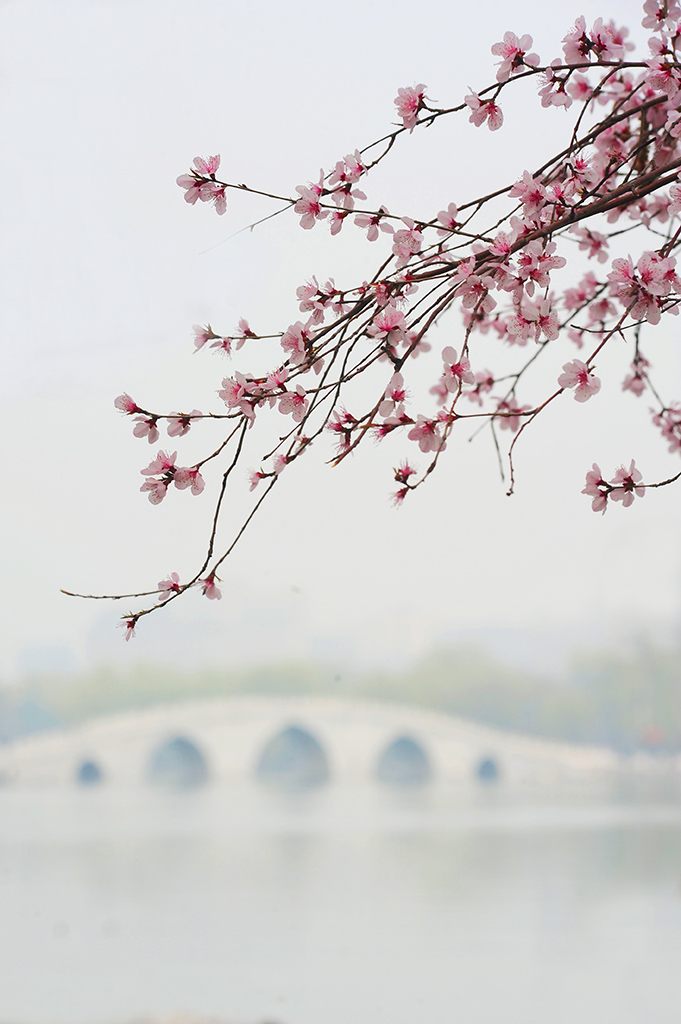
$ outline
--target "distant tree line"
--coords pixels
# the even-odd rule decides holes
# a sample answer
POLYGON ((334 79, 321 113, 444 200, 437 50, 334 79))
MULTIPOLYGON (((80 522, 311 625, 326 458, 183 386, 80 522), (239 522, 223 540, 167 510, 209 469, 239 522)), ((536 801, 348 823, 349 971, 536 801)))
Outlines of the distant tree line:
POLYGON ((558 681, 510 667, 473 648, 440 651, 407 670, 368 673, 340 672, 321 665, 288 663, 234 671, 211 669, 190 673, 157 665, 142 666, 125 674, 104 666, 82 674, 28 677, 20 686, 0 692, 0 741, 98 715, 162 703, 213 696, 306 694, 389 701, 430 708, 465 717, 503 729, 583 743, 605 744, 624 753, 646 748, 664 753, 681 750, 681 652, 644 646, 629 655, 601 652, 578 655, 564 680, 558 681))

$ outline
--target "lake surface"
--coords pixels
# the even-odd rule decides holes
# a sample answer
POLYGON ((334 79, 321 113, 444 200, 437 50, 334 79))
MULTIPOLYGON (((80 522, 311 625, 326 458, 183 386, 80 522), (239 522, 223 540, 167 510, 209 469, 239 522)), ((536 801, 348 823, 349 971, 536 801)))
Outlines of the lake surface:
POLYGON ((297 1024, 675 1024, 681 1020, 681 808, 667 805, 512 803, 495 790, 464 798, 439 789, 394 793, 375 787, 327 787, 316 792, 285 795, 254 786, 171 792, 155 790, 0 790, 0 1023, 7 1024, 119 1024, 144 1015, 189 1011, 238 1023, 268 1021, 297 1024))

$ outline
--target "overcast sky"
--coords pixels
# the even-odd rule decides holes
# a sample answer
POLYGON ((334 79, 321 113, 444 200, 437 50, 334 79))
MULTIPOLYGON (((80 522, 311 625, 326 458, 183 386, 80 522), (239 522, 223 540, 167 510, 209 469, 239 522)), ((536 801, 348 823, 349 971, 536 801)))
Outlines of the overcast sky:
MULTIPOLYGON (((221 153, 226 177, 286 194, 389 129, 397 87, 424 81, 431 97, 448 106, 494 79, 490 46, 508 30, 533 33, 539 55, 550 60, 577 14, 615 16, 645 41, 638 4, 585 4, 562 15, 540 0, 479 6, 440 2, 347 3, 331 10, 304 2, 241 4, 204 0, 109 0, 36 2, 0 3, 0 102, 5 143, 0 211, 4 437, 0 674, 7 680, 28 669, 84 665, 104 659, 233 664, 297 655, 343 664, 402 663, 438 645, 473 636, 523 657, 550 660, 551 651, 675 629, 681 596, 677 490, 668 488, 597 517, 580 491, 592 460, 610 470, 634 457, 650 479, 676 471, 649 422, 646 400, 619 393, 627 356, 603 360, 603 393, 581 408, 568 396, 526 435, 518 453, 518 493, 507 499, 488 438, 450 448, 438 474, 399 512, 390 507, 391 469, 407 446, 371 447, 332 471, 321 445, 291 471, 223 573, 225 598, 218 605, 193 594, 145 623, 127 646, 115 624, 124 607, 67 599, 59 587, 99 593, 151 588, 172 570, 187 576, 202 553, 210 504, 183 491, 154 509, 139 491, 140 473, 158 447, 136 439, 112 401, 124 389, 149 408, 216 408, 215 391, 231 365, 208 353, 193 356, 191 324, 209 321, 228 334, 243 315, 260 329, 278 330, 297 318, 294 289, 313 273, 354 284, 374 255, 357 234, 332 240, 324 226, 302 233, 295 218, 281 217, 254 232, 229 237, 272 207, 235 196, 225 217, 185 204, 175 181, 197 154, 221 153)), ((548 155, 569 119, 561 110, 542 111, 532 89, 505 103, 506 126, 494 136, 453 118, 401 142, 390 167, 375 176, 370 198, 401 212, 434 212, 508 180, 548 155)), ((665 396, 679 395, 678 341, 673 325, 653 332, 643 351, 663 369, 665 396)), ((203 450, 193 431, 179 461, 189 465, 203 450)), ((453 317, 444 343, 455 344, 459 320, 453 317)), ((576 354, 565 345, 557 364, 576 354)))

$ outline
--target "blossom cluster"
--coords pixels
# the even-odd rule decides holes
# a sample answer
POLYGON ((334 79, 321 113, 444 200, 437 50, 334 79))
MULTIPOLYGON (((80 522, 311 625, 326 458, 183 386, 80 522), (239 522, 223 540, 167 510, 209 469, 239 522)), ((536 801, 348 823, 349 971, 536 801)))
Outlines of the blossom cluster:
POLYGON ((642 474, 636 467, 633 459, 628 468, 623 466, 619 467, 609 482, 604 479, 598 465, 594 463, 592 469, 586 476, 586 485, 582 492, 592 498, 592 507, 593 511, 605 513, 609 500, 622 503, 623 507, 629 507, 636 497, 644 497, 646 488, 642 481, 642 474))
MULTIPOLYGON (((214 350, 238 363, 217 378, 218 412, 161 413, 140 407, 127 393, 116 398, 116 408, 132 419, 134 435, 156 445, 162 429, 178 440, 207 418, 224 422, 226 433, 219 445, 191 467, 176 466, 177 452, 161 451, 143 471, 142 490, 154 505, 161 502, 172 486, 202 494, 205 467, 214 463, 223 475, 207 557, 185 586, 174 573, 156 589, 162 604, 199 585, 206 597, 216 598, 215 574, 234 546, 213 552, 226 481, 244 463, 256 510, 286 469, 324 435, 334 440, 334 463, 344 459, 368 437, 402 444, 416 456, 403 458, 394 472, 397 505, 424 483, 467 422, 486 427, 501 459, 500 434, 508 438, 505 462, 510 494, 515 486, 513 452, 520 436, 550 403, 571 395, 578 404, 601 402, 602 382, 594 368, 622 362, 617 391, 650 401, 652 420, 672 454, 681 452, 681 404, 657 392, 651 362, 641 353, 641 336, 679 312, 681 289, 676 257, 681 243, 681 63, 676 59, 681 33, 681 8, 676 0, 644 0, 643 27, 652 33, 646 53, 636 60, 627 29, 600 18, 589 24, 579 16, 548 61, 534 52, 532 36, 508 31, 490 48, 497 64, 492 85, 468 93, 457 106, 437 106, 423 83, 400 86, 393 102, 398 124, 374 144, 347 154, 286 196, 219 179, 220 156, 196 157, 190 171, 177 179, 189 204, 208 203, 222 215, 230 187, 268 197, 296 216, 306 233, 325 223, 332 235, 353 232, 376 248, 376 270, 368 279, 343 284, 313 275, 296 287, 299 318, 259 333, 243 317, 232 333, 196 324, 193 343, 196 351, 214 350), (446 196, 438 208, 392 214, 385 203, 369 200, 371 171, 421 128, 461 113, 471 126, 498 132, 504 127, 503 104, 520 78, 535 81, 540 109, 571 111, 565 146, 535 169, 520 166, 491 194, 479 197, 446 196), (251 373, 240 355, 265 338, 278 340, 278 355, 268 372, 251 373), (272 417, 271 442, 264 451, 251 452, 252 426, 268 415, 272 417), (515 370, 487 369, 479 353, 479 337, 487 336, 485 363, 494 349, 515 360, 515 370), (533 368, 540 358, 554 389, 537 395, 533 368), (358 409, 354 381, 370 380, 374 400, 358 409), (415 358, 430 360, 431 376, 426 390, 411 369, 415 358), (614 354, 609 364, 599 356, 605 347, 614 354)), ((595 512, 604 512, 611 500, 627 507, 648 488, 673 481, 646 482, 632 460, 606 481, 595 463, 583 488, 595 512)), ((130 630, 149 609, 126 617, 130 630)))
POLYGON ((198 201, 211 203, 218 214, 224 214, 226 210, 226 187, 216 181, 215 175, 220 165, 220 155, 204 158, 196 157, 193 162, 194 166, 188 174, 183 174, 177 178, 177 184, 185 190, 185 201, 193 205, 198 201))
POLYGON ((148 478, 139 489, 147 494, 150 502, 155 505, 159 504, 166 495, 168 488, 172 483, 178 490, 191 489, 191 494, 200 495, 204 491, 205 482, 197 466, 191 468, 185 467, 177 467, 175 463, 177 452, 171 454, 165 451, 159 451, 156 458, 145 468, 140 472, 148 478))

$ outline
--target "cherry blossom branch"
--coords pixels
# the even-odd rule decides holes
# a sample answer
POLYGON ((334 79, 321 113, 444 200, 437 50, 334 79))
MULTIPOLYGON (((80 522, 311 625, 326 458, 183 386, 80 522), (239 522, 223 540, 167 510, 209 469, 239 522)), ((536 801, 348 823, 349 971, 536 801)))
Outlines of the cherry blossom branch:
MULTIPOLYGON (((640 335, 679 310, 681 291, 675 256, 681 243, 681 63, 675 59, 681 21, 677 0, 645 0, 643 26, 653 31, 647 60, 631 60, 627 30, 598 19, 589 30, 581 17, 563 40, 563 56, 544 64, 531 50, 532 38, 508 32, 491 50, 498 59, 496 82, 448 107, 433 105, 423 84, 399 89, 395 104, 401 123, 369 145, 348 155, 314 181, 294 188, 299 198, 218 179, 220 157, 196 158, 190 171, 177 179, 188 203, 207 202, 224 215, 230 189, 283 203, 277 211, 249 225, 249 230, 291 209, 307 232, 325 221, 333 236, 351 225, 377 247, 379 257, 370 279, 340 287, 313 278, 296 289, 300 312, 308 317, 266 334, 256 334, 243 318, 234 336, 218 335, 209 327, 195 326, 195 350, 210 348, 230 357, 266 338, 278 340, 282 355, 269 374, 249 374, 241 362, 217 392, 227 411, 159 414, 137 405, 127 394, 116 399, 117 409, 134 420, 133 434, 155 445, 164 423, 171 438, 182 438, 201 418, 231 421, 223 440, 192 467, 176 466, 177 454, 161 450, 143 472, 142 492, 156 505, 174 488, 200 495, 205 487, 201 471, 224 466, 203 559, 184 584, 174 572, 153 589, 125 595, 76 595, 110 599, 158 597, 158 603, 123 617, 128 639, 139 619, 198 586, 209 599, 220 598, 217 575, 283 471, 329 432, 336 439, 335 466, 371 435, 380 441, 394 432, 430 460, 420 473, 407 457, 393 471, 398 505, 436 470, 460 420, 481 420, 470 441, 488 424, 504 482, 501 431, 508 431, 509 496, 516 487, 514 453, 521 436, 551 402, 568 390, 579 404, 595 398, 601 387, 593 362, 605 345, 634 331, 634 359, 621 387, 637 398, 649 391, 658 404, 651 418, 673 454, 681 454, 681 402, 662 403, 639 345, 640 335), (536 79, 542 108, 577 106, 567 144, 539 167, 482 196, 420 216, 393 213, 367 197, 369 171, 398 152, 394 146, 445 117, 465 114, 473 125, 496 132, 503 126, 502 106, 519 81, 536 79), (270 416, 272 425, 259 468, 250 472, 250 486, 264 488, 217 560, 215 550, 228 483, 242 465, 249 428, 270 416), (429 356, 436 328, 458 310, 463 324, 456 347, 445 343, 427 400, 410 381, 413 359, 429 356), (478 336, 488 334, 510 353, 534 344, 532 355, 519 355, 511 372, 471 368, 479 358, 478 336), (519 398, 532 391, 530 370, 541 358, 556 382, 522 405, 519 398), (610 242, 629 234, 643 244, 633 256, 611 257, 610 242), (592 351, 586 361, 556 355, 563 340, 580 348, 590 338, 592 351), (371 383, 370 400, 354 385, 364 379, 371 383), (582 265, 603 266, 600 277, 582 265)), ((606 481, 595 463, 584 488, 597 512, 618 501, 626 508, 649 488, 676 482, 681 473, 647 486, 633 461, 606 481)))

